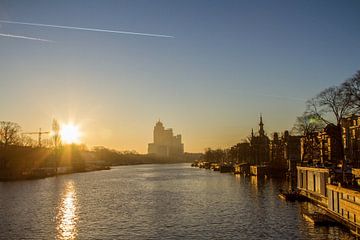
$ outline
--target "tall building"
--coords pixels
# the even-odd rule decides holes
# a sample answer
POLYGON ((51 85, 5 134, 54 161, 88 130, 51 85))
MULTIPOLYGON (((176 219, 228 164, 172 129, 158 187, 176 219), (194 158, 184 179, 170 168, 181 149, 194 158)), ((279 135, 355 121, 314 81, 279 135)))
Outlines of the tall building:
POLYGON ((182 155, 184 152, 184 145, 181 141, 181 135, 177 135, 175 136, 173 135, 173 131, 170 127, 170 129, 166 129, 161 121, 158 121, 155 126, 154 128, 153 135, 153 143, 148 144, 148 154, 153 154, 164 157, 172 157, 182 155))
POLYGON ((321 163, 326 164, 332 164, 336 165, 340 163, 343 159, 343 151, 341 129, 340 127, 330 123, 323 130, 319 135, 320 145, 320 151, 321 163))
POLYGON ((253 130, 252 130, 250 142, 251 158, 251 164, 260 165, 264 164, 269 162, 269 151, 270 151, 269 147, 270 141, 268 137, 266 135, 264 130, 264 126, 261 114, 260 119, 258 135, 254 135, 254 134, 253 130))
POLYGON ((301 162, 301 136, 294 136, 290 135, 288 131, 285 131, 283 135, 282 140, 284 148, 284 158, 287 164, 287 170, 291 172, 295 177, 296 175, 296 165, 301 162))

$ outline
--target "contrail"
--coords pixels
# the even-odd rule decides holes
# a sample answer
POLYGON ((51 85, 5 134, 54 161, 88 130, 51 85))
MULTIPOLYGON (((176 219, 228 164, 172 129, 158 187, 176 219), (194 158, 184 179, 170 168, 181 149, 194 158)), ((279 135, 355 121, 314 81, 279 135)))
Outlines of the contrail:
POLYGON ((89 28, 79 27, 69 26, 57 25, 53 25, 37 23, 20 22, 12 21, 0 20, 0 23, 15 24, 23 25, 36 26, 43 27, 56 28, 63 29, 80 30, 84 31, 101 32, 109 33, 122 34, 136 35, 143 36, 154 37, 171 38, 175 38, 174 36, 157 34, 147 33, 136 32, 124 31, 111 30, 107 29, 89 28))
POLYGON ((17 35, 8 34, 0 33, 0 36, 12 38, 17 38, 21 39, 32 40, 46 42, 53 42, 55 41, 39 38, 29 37, 25 36, 17 35))

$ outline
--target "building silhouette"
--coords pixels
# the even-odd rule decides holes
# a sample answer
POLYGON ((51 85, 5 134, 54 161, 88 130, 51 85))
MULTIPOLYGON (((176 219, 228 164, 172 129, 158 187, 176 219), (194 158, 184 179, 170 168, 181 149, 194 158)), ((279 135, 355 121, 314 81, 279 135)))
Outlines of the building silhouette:
POLYGON ((260 165, 264 164, 269 162, 269 156, 270 150, 269 146, 270 142, 269 138, 266 135, 264 130, 264 126, 261 114, 260 117, 259 130, 257 135, 254 134, 253 129, 252 131, 250 141, 251 162, 251 164, 260 165))
POLYGON ((163 124, 159 119, 154 128, 153 135, 153 143, 149 143, 148 148, 148 154, 152 154, 163 157, 175 157, 184 154, 184 145, 181 141, 181 135, 177 135, 175 136, 173 135, 173 131, 171 128, 167 129, 166 130, 163 124))
MULTIPOLYGON (((320 131, 311 133, 307 136, 302 136, 301 141, 301 154, 302 162, 307 164, 336 165, 342 162, 343 158, 344 150, 347 158, 352 158, 356 156, 357 147, 356 136, 352 137, 350 133, 356 133, 356 131, 352 131, 353 129, 351 118, 346 118, 342 119, 343 128, 339 130, 340 126, 335 125, 331 123, 327 125, 320 131)), ((348 159, 349 163, 350 159, 348 159)))

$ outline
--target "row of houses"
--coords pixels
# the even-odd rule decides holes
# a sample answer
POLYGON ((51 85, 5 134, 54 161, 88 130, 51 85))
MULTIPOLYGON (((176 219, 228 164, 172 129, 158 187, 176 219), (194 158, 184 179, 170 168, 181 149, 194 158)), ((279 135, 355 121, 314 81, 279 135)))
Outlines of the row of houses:
POLYGON ((286 131, 280 136, 276 132, 273 136, 273 139, 269 141, 268 147, 269 151, 268 166, 276 172, 276 168, 280 169, 286 169, 296 177, 296 185, 300 193, 325 210, 332 217, 350 228, 353 233, 360 236, 360 116, 353 115, 342 119, 340 125, 328 124, 321 132, 314 132, 308 136, 292 136, 286 131))
POLYGON ((301 162, 301 136, 294 136, 289 133, 289 131, 284 131, 282 134, 274 133, 272 140, 267 136, 264 130, 264 125, 262 117, 260 115, 259 129, 257 133, 254 133, 254 130, 251 131, 251 135, 248 142, 240 143, 232 147, 231 150, 237 151, 236 158, 236 162, 241 163, 247 163, 254 166, 267 166, 272 173, 283 174, 291 170, 296 171, 296 164, 301 162))
POLYGON ((342 119, 339 126, 329 124, 321 131, 312 133, 307 136, 295 136, 286 131, 280 134, 274 133, 271 140, 265 133, 262 116, 260 116, 259 129, 257 133, 252 130, 251 135, 248 142, 237 144, 230 149, 236 157, 235 172, 248 172, 253 175, 261 175, 265 172, 271 175, 275 173, 281 175, 284 173, 289 173, 301 195, 305 196, 317 205, 327 211, 329 215, 348 226, 355 233, 360 236, 360 123, 360 116, 352 116, 342 119))
POLYGON ((296 165, 317 166, 323 166, 334 167, 344 162, 351 167, 360 168, 360 116, 354 115, 341 120, 341 126, 337 126, 333 124, 328 124, 322 131, 310 133, 308 136, 301 136, 291 135, 288 130, 281 133, 274 133, 271 140, 265 133, 262 115, 260 118, 259 129, 256 134, 252 129, 251 134, 248 142, 239 144, 235 146, 239 152, 237 155, 237 162, 246 162, 252 165, 267 165, 272 172, 281 174, 285 172, 289 172, 296 176, 296 165))
MULTIPOLYGON (((297 187, 302 195, 306 196, 317 205, 326 210, 329 215, 350 228, 352 232, 359 236, 360 234, 360 151, 360 117, 354 115, 341 120, 341 140, 336 137, 337 126, 331 124, 325 127, 324 131, 314 134, 313 141, 317 141, 318 148, 316 150, 315 154, 312 154, 313 159, 311 159, 313 163, 319 163, 317 167, 301 166, 297 166, 297 187)), ((305 162, 307 160, 305 155, 305 162)))

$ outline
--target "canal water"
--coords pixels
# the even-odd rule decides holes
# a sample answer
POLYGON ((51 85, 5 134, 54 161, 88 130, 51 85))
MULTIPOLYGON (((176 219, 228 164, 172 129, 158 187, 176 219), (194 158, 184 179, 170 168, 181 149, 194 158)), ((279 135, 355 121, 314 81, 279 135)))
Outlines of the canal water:
POLYGON ((253 177, 236 176, 203 169, 192 168, 187 164, 171 164, 167 165, 144 165, 116 167, 110 170, 66 175, 38 180, 0 183, 0 239, 352 239, 351 235, 345 230, 338 227, 314 227, 303 218, 301 214, 306 204, 284 202, 277 197, 280 188, 286 187, 284 182, 272 179, 260 179, 253 177))

